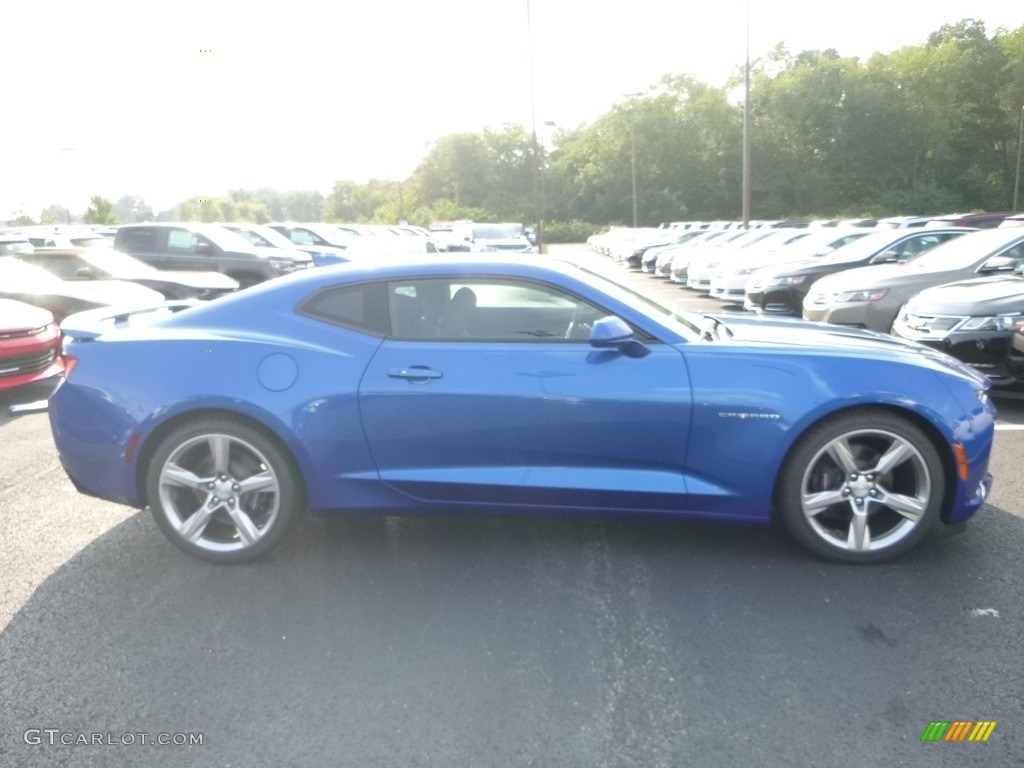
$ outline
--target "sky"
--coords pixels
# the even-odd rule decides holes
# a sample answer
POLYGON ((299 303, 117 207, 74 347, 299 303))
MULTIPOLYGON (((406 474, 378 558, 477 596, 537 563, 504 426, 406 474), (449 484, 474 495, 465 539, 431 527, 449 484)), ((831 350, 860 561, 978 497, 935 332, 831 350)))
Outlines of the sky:
POLYGON ((219 196, 238 188, 317 189, 328 194, 335 180, 405 179, 429 152, 432 141, 454 132, 480 132, 512 123, 547 131, 549 122, 569 130, 594 120, 630 93, 643 92, 667 74, 688 74, 717 87, 741 70, 745 57, 748 7, 750 56, 755 60, 783 42, 791 51, 836 49, 840 55, 862 58, 925 42, 940 26, 971 18, 985 22, 988 32, 1024 25, 1024 10, 1009 0, 811 2, 807 0, 627 0, 289 0, 285 2, 184 0, 158 5, 138 0, 13 0, 4 7, 0 67, 3 107, 0 123, 0 221, 22 212, 36 218, 43 207, 56 203, 82 213, 91 195, 139 195, 157 211, 190 197, 219 196))

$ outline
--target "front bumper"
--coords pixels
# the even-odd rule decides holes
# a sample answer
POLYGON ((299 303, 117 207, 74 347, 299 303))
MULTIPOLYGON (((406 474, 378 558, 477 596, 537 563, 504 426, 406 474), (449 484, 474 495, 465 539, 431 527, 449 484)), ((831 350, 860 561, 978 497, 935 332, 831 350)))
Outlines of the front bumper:
POLYGON ((982 373, 996 386, 1005 386, 1017 383, 1019 377, 1024 371, 1019 369, 1015 371, 1011 361, 1012 334, 997 332, 957 332, 936 337, 934 334, 914 332, 897 318, 890 333, 895 337, 919 343, 952 356, 982 373))

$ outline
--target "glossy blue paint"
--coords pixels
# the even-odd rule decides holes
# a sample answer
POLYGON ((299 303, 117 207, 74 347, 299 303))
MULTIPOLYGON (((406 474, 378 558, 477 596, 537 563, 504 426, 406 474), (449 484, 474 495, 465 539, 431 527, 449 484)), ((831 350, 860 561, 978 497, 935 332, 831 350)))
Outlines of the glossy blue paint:
POLYGON ((943 459, 953 471, 953 443, 961 443, 969 462, 969 479, 955 480, 949 520, 963 520, 977 509, 992 443, 994 411, 982 396, 987 382, 955 361, 931 350, 853 329, 774 319, 719 318, 726 328, 716 336, 701 336, 701 319, 682 320, 569 265, 548 261, 419 259, 320 268, 278 279, 141 326, 117 328, 66 343, 78 365, 52 396, 49 411, 56 444, 66 470, 81 491, 134 506, 145 506, 139 483, 156 434, 168 423, 212 411, 231 413, 260 424, 279 439, 296 462, 313 512, 326 515, 355 509, 444 510, 467 508, 667 514, 766 523, 783 460, 805 430, 834 412, 880 404, 911 416, 936 436, 943 459), (336 285, 428 277, 499 276, 557 287, 633 327, 647 354, 635 357, 601 345, 622 334, 620 321, 597 323, 604 333, 598 345, 575 339, 541 338, 524 341, 401 340, 331 324, 296 311, 305 299, 336 285), (125 451, 135 435, 139 448, 126 460, 125 451))

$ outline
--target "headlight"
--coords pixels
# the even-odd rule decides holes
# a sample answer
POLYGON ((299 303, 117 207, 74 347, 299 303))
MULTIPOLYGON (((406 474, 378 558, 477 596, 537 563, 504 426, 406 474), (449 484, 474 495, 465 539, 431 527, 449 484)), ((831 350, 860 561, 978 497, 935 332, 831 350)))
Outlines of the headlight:
POLYGON ((1019 328, 1024 318, 1020 315, 1012 315, 1010 316, 992 316, 972 317, 968 319, 961 325, 960 330, 971 331, 1012 332, 1019 328))
POLYGON ((807 280, 807 275, 799 275, 795 276, 783 276, 772 278, 767 285, 776 286, 794 286, 803 284, 807 280))
POLYGON ((838 294, 835 300, 837 303, 860 302, 871 302, 880 300, 887 294, 887 290, 883 289, 877 289, 873 290, 859 290, 842 292, 838 294))
POLYGON ((269 260, 270 267, 278 271, 289 271, 295 269, 295 264, 292 260, 282 259, 272 259, 269 260))

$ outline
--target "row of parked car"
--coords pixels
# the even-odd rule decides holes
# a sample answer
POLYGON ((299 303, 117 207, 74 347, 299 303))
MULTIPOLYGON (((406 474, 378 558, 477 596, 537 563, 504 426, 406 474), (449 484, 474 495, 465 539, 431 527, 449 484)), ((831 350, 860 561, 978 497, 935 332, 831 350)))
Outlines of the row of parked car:
POLYGON ((0 392, 49 378, 61 371, 59 323, 70 314, 102 307, 155 305, 166 300, 205 301, 295 271, 388 253, 425 253, 438 249, 427 231, 420 228, 285 222, 265 226, 245 223, 208 224, 159 222, 107 227, 32 226, 0 231, 0 392))
POLYGON ((160 222, 128 224, 117 227, 33 226, 0 230, 0 391, 52 376, 60 370, 58 324, 70 314, 113 305, 150 306, 167 300, 184 301, 207 300, 296 271, 360 259, 450 251, 486 251, 525 252, 535 250, 526 229, 519 223, 443 222, 429 229, 410 225, 333 224, 316 222, 281 222, 269 224, 160 222))
POLYGON ((907 223, 830 222, 826 225, 767 224, 752 229, 679 225, 651 230, 615 230, 590 240, 590 245, 629 267, 668 279, 730 305, 764 315, 787 316, 863 328, 923 344, 944 351, 985 373, 997 386, 1024 383, 1024 214, 987 213, 946 216, 907 223))

